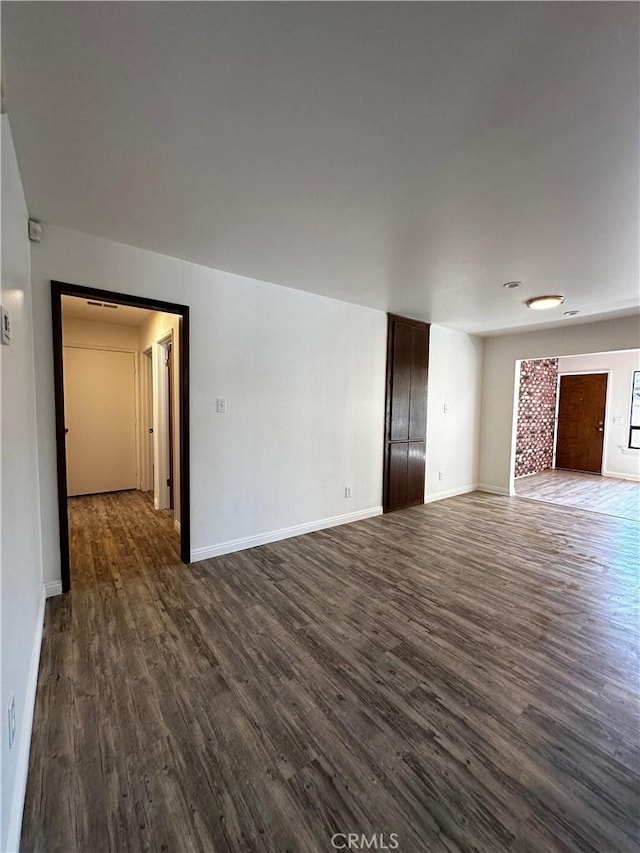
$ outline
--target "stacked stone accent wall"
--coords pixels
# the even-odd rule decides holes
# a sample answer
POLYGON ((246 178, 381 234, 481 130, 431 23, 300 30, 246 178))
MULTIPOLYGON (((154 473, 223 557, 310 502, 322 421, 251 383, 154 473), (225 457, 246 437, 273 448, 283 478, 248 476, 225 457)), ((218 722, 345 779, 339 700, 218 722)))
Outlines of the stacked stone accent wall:
POLYGON ((526 360, 521 363, 515 464, 515 478, 548 470, 552 465, 558 370, 558 358, 526 360))

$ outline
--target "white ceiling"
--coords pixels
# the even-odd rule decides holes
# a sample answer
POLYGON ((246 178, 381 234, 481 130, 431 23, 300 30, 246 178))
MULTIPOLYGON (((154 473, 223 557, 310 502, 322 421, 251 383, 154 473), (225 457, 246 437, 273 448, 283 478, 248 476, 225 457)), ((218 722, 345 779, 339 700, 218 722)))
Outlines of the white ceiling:
POLYGON ((103 306, 92 304, 96 300, 88 300, 77 297, 63 295, 62 300, 63 318, 68 319, 78 319, 111 324, 115 325, 138 326, 142 325, 149 316, 155 313, 151 310, 117 304, 116 307, 108 307, 114 303, 103 303, 103 306))
POLYGON ((475 332, 489 332, 548 322, 568 323, 632 312, 639 304, 639 118, 638 45, 640 5, 633 3, 171 3, 4 3, 2 27, 7 104, 32 217, 233 272, 475 332), (525 309, 524 298, 550 292, 566 294, 564 308, 543 316, 525 309), (524 281, 522 288, 507 292, 500 285, 511 278, 524 281), (561 312, 569 308, 582 312, 570 321, 561 312))

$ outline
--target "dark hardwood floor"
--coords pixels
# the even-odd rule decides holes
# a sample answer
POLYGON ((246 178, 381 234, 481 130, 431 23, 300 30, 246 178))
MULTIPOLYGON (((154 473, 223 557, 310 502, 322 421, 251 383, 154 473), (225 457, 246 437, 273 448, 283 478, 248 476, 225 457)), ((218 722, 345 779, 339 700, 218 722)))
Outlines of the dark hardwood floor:
POLYGON ((69 498, 68 503, 69 518, 71 583, 74 590, 95 589, 96 584, 104 581, 119 588, 123 582, 161 566, 180 564, 180 551, 179 536, 174 528, 172 510, 154 510, 152 494, 133 490, 69 498))
POLYGON ((331 851, 334 833, 378 834, 398 834, 400 851, 487 851, 613 853, 638 850, 639 761, 638 672, 639 525, 631 521, 529 501, 474 493, 184 567, 164 544, 145 554, 144 532, 158 525, 151 508, 134 520, 117 516, 114 496, 84 515, 90 532, 75 532, 73 541, 83 543, 71 594, 48 601, 22 839, 22 851, 147 851, 331 851))

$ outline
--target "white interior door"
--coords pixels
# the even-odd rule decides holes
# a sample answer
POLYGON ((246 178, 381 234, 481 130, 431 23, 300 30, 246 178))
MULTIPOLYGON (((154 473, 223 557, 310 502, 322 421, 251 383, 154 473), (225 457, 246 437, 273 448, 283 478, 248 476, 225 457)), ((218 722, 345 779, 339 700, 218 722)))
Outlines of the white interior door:
POLYGON ((170 469, 169 460, 169 406, 167 376, 167 360, 166 341, 154 343, 152 349, 153 393, 153 442, 154 500, 155 509, 168 509, 170 505, 169 473, 170 469))
POLYGON ((143 352, 140 359, 141 428, 138 434, 141 442, 141 468, 140 487, 142 491, 152 492, 154 487, 153 480, 153 383, 151 350, 143 352))
POLYGON ((68 347, 64 347, 64 387, 68 492, 69 496, 137 488, 135 418, 135 353, 68 347))

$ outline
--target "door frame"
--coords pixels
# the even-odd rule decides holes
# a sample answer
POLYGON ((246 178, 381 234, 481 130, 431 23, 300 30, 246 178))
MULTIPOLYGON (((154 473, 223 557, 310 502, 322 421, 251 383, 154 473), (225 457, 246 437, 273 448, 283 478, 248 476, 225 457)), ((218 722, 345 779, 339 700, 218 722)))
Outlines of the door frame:
POLYGON ((600 474, 603 475, 606 469, 606 460, 607 456, 609 431, 608 426, 608 417, 611 389, 611 369, 596 369, 592 370, 568 371, 559 372, 557 377, 556 398, 556 403, 554 419, 553 453, 552 458, 552 470, 556 470, 556 460, 557 438, 559 419, 560 385, 562 376, 595 375, 606 375, 607 377, 605 396, 605 404, 603 426, 603 437, 602 454, 600 474))
POLYGON ((139 360, 140 376, 140 422, 142 426, 141 432, 140 477, 139 488, 143 491, 153 493, 153 416, 152 411, 153 397, 152 352, 150 346, 147 350, 141 351, 139 360))
POLYGON ((60 546, 62 591, 67 593, 71 588, 70 566, 70 554, 65 433, 63 347, 62 296, 68 296, 112 302, 127 306, 144 308, 179 315, 179 387, 178 391, 180 430, 180 510, 181 514, 180 553, 182 562, 188 565, 191 561, 190 523, 190 453, 189 430, 189 306, 165 301, 52 280, 51 291, 56 448, 58 511, 60 546))
POLYGON ((173 460, 173 403, 168 387, 168 373, 166 366, 168 355, 168 345, 174 346, 173 329, 169 334, 152 343, 152 369, 153 407, 152 411, 154 444, 153 449, 154 458, 153 465, 154 472, 153 483, 154 505, 156 509, 175 509, 172 504, 172 486, 166 484, 175 476, 173 460))

